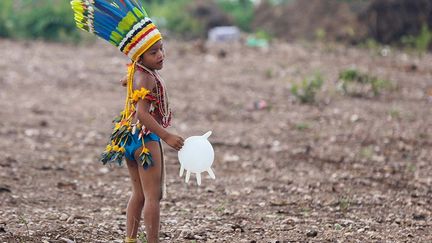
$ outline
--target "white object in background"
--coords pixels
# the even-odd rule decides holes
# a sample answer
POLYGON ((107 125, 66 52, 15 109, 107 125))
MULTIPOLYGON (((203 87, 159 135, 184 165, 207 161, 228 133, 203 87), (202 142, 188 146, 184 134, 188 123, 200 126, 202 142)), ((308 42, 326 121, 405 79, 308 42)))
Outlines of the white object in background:
POLYGON ((209 30, 208 35, 208 40, 211 42, 221 42, 238 41, 240 38, 240 29, 235 26, 219 26, 213 28, 209 30))
POLYGON ((215 179, 215 175, 211 168, 211 166, 214 160, 214 151, 212 146, 208 140, 208 137, 213 133, 210 131, 201 136, 193 136, 186 139, 182 148, 178 153, 178 157, 181 165, 180 172, 180 177, 182 177, 185 169, 186 171, 186 177, 185 179, 186 183, 189 181, 191 172, 196 174, 197 184, 201 186, 201 172, 207 171, 211 178, 215 179))

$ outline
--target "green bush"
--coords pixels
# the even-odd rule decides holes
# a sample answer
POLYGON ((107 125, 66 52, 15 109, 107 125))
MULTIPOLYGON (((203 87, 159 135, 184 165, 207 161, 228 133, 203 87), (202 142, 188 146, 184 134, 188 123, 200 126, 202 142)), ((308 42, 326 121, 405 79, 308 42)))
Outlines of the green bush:
POLYGON ((61 41, 78 40, 79 38, 78 30, 75 26, 73 15, 69 1, 63 1, 45 0, 41 1, 19 0, 15 1, 11 0, 1 0, 0 5, 0 36, 12 38, 35 39, 41 39, 55 41, 61 41))
POLYGON ((188 8, 192 2, 191 0, 178 0, 169 2, 162 0, 147 0, 146 8, 148 11, 148 13, 151 17, 156 23, 159 28, 167 30, 175 35, 182 37, 193 38, 202 36, 204 29, 204 25, 196 19, 195 20, 188 11, 188 8))
POLYGON ((420 53, 424 53, 428 51, 432 44, 432 30, 429 30, 428 26, 425 23, 422 27, 420 34, 416 36, 406 36, 401 39, 402 44, 419 52, 420 53))
POLYGON ((236 25, 240 28, 245 31, 250 31, 251 29, 251 25, 254 15, 254 5, 252 1, 248 0, 239 0, 235 1, 229 0, 217 0, 217 2, 220 8, 225 12, 232 16, 236 25))
POLYGON ((0 37, 8 37, 11 35, 13 28, 14 23, 13 21, 14 17, 12 13, 12 5, 13 1, 9 0, 3 0, 1 1, 0 2, 0 37))
POLYGON ((339 75, 339 82, 338 87, 346 94, 352 96, 368 96, 369 93, 372 93, 373 96, 377 96, 381 94, 382 90, 385 88, 390 87, 390 81, 365 74, 358 71, 354 69, 348 69, 343 71, 339 75))
POLYGON ((321 75, 317 74, 313 77, 304 79, 301 83, 297 84, 293 84, 291 88, 291 93, 298 99, 303 103, 314 103, 317 92, 321 89, 323 83, 323 79, 321 75))

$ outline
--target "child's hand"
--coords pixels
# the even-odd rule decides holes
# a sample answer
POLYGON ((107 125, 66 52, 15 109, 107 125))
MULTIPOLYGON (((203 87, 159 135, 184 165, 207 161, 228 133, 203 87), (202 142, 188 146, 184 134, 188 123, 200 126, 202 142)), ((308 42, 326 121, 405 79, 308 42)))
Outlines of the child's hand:
POLYGON ((121 84, 124 88, 127 84, 127 75, 125 75, 120 81, 121 84))
POLYGON ((171 134, 169 133, 163 140, 170 146, 176 150, 178 151, 179 150, 183 147, 184 143, 184 139, 181 137, 177 135, 171 134))

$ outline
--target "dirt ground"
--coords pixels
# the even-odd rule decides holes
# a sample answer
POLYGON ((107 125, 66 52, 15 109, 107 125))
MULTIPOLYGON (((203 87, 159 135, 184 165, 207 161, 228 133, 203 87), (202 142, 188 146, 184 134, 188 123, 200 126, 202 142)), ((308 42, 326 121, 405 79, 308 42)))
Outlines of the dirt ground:
MULTIPOLYGON (((273 43, 268 50, 255 49, 240 45, 210 45, 204 54, 193 44, 170 40, 166 44, 168 58, 162 74, 166 78, 174 113, 172 130, 186 137, 213 131, 210 141, 215 149, 214 170, 217 178, 213 182, 206 174, 200 187, 193 178, 187 185, 178 175, 179 165, 176 152, 165 146, 168 195, 161 204, 161 242, 432 242, 432 101, 428 94, 432 87, 432 55, 415 55, 392 50, 381 51, 350 48, 330 44, 324 45, 301 43, 273 43), (379 97, 360 98, 343 95, 335 89, 339 71, 351 68, 390 80, 393 87, 385 89, 379 97), (320 72, 326 81, 314 105, 301 104, 291 95, 290 86, 315 72, 320 72)), ((122 242, 125 228, 125 208, 131 191, 126 167, 104 167, 97 161, 111 131, 111 119, 122 109, 125 91, 117 82, 125 72, 126 59, 114 48, 102 42, 81 46, 0 40, 0 242, 122 242)))

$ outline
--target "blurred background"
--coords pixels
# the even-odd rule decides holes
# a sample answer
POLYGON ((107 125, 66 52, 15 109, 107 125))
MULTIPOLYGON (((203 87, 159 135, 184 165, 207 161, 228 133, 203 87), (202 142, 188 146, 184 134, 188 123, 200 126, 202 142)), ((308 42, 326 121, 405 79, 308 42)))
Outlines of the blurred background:
MULTIPOLYGON (((336 41, 354 45, 363 45, 371 47, 381 44, 388 44, 404 48, 408 48, 425 51, 431 48, 432 38, 432 3, 428 0, 328 0, 323 1, 317 0, 304 1, 286 0, 179 0, 175 1, 153 0, 146 0, 145 3, 151 16, 164 31, 166 36, 187 39, 206 38, 210 29, 219 26, 237 26, 242 32, 256 35, 261 38, 269 39, 276 38, 289 41, 302 40, 336 41)), ((75 28, 72 15, 68 1, 44 0, 33 1, 29 0, 2 0, 0 4, 0 37, 22 39, 39 39, 53 41, 76 42, 88 37, 75 28)))

